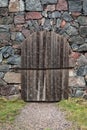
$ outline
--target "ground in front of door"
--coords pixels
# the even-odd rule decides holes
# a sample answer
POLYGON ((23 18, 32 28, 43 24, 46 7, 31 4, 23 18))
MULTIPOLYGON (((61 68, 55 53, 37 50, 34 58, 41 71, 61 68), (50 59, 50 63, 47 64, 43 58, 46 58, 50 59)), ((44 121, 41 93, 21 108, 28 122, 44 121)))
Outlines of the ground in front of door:
POLYGON ((74 125, 74 124, 70 122, 65 119, 65 112, 61 112, 60 107, 59 109, 56 105, 56 103, 27 103, 27 105, 23 109, 20 114, 21 115, 18 115, 12 126, 8 124, 9 125, 3 126, 2 127, 0 130, 80 130, 75 126, 74 125))

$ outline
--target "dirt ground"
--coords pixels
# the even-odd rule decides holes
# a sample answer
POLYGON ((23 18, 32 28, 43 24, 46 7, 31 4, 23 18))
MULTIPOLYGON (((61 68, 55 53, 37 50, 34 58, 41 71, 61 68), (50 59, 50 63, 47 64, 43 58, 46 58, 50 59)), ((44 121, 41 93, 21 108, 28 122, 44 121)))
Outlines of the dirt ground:
POLYGON ((1 126, 0 130, 78 130, 76 126, 71 122, 66 120, 65 117, 65 112, 62 112, 58 107, 56 103, 27 103, 27 104, 23 109, 20 114, 20 115, 17 116, 13 124, 13 125, 6 124, 5 126, 5 124, 1 126))

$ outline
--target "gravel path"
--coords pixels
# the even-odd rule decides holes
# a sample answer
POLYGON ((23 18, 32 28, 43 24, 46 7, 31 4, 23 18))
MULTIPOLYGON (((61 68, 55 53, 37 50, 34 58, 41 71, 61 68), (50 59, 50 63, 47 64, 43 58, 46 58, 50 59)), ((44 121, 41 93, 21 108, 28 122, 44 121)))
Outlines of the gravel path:
MULTIPOLYGON (((27 104, 23 110, 22 110, 20 115, 18 116, 17 117, 14 123, 14 126, 9 126, 9 128, 8 129, 4 127, 0 130, 67 130, 65 129, 69 130, 73 130, 71 129, 72 127, 72 123, 68 121, 66 121, 65 116, 63 111, 62 113, 58 107, 57 107, 55 103, 30 103, 28 104, 27 104)), ((77 130, 76 128, 75 130, 77 130)))

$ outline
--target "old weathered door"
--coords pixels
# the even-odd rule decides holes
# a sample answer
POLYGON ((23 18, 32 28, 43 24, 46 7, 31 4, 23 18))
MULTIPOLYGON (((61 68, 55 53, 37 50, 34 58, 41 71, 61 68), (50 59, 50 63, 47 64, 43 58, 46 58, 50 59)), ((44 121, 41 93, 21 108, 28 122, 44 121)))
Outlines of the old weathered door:
POLYGON ((63 98, 68 98, 68 71, 67 67, 69 66, 69 46, 66 40, 61 36, 60 36, 54 32, 42 31, 40 32, 36 32, 31 35, 26 39, 22 45, 22 59, 21 57, 22 63, 22 80, 21 78, 22 86, 22 98, 26 101, 59 101, 63 98))

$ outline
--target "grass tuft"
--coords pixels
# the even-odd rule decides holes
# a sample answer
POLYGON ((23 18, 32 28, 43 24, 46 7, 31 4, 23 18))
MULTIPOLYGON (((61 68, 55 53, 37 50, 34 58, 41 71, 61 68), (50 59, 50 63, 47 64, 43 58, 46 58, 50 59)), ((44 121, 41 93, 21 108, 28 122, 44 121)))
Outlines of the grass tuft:
POLYGON ((18 99, 14 100, 11 100, 11 101, 4 98, 0 98, 0 123, 11 122, 14 120, 16 115, 18 115, 21 109, 25 104, 25 102, 21 100, 16 100, 18 99))
POLYGON ((61 110, 66 110, 67 112, 66 118, 71 121, 73 121, 77 123, 78 125, 79 127, 80 125, 81 130, 87 130, 87 100, 82 99, 80 98, 81 99, 77 98, 70 98, 67 100, 63 100, 59 103, 57 104, 63 109, 61 110))

